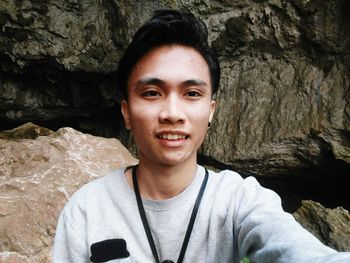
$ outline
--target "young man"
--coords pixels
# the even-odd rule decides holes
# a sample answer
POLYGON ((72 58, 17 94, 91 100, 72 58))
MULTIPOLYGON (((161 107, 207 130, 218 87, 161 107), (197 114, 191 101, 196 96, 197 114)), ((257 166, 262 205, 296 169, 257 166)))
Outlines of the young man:
POLYGON ((339 253, 325 246, 298 224, 291 215, 282 211, 280 199, 275 193, 260 186, 254 178, 242 179, 237 173, 230 171, 215 173, 197 165, 197 151, 203 141, 215 109, 215 102, 212 98, 218 88, 220 75, 218 60, 207 44, 207 33, 205 25, 190 13, 165 10, 159 12, 138 30, 120 62, 118 74, 120 87, 125 97, 121 105, 126 127, 131 130, 138 148, 139 166, 118 170, 86 185, 73 196, 62 212, 58 224, 54 246, 54 262, 190 262, 239 262, 245 255, 255 262, 350 262, 350 253, 339 253))

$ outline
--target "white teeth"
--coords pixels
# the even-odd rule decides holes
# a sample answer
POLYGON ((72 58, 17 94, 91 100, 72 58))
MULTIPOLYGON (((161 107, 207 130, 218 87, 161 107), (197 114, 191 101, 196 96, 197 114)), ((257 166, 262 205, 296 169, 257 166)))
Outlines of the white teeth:
POLYGON ((185 135, 171 134, 164 134, 160 135, 161 140, 162 139, 171 140, 176 140, 185 139, 185 135))

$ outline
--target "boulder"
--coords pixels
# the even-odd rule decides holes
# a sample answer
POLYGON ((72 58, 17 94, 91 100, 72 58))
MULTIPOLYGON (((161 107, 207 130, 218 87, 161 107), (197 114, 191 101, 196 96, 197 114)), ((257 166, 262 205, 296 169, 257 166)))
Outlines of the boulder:
POLYGON ((316 236, 320 240, 326 245, 331 247, 339 251, 350 251, 350 215, 348 211, 341 207, 338 207, 334 209, 330 209, 323 207, 320 203, 314 202, 310 200, 302 201, 302 206, 293 214, 297 221, 305 228, 316 236))
POLYGON ((64 205, 73 193, 84 184, 107 173, 111 170, 136 163, 136 161, 122 145, 118 140, 97 137, 79 132, 71 128, 62 128, 55 132, 30 124, 28 124, 15 130, 0 133, 0 251, 0 262, 31 262, 35 263, 42 262, 51 262, 50 257, 51 249, 58 217, 60 212, 64 205))

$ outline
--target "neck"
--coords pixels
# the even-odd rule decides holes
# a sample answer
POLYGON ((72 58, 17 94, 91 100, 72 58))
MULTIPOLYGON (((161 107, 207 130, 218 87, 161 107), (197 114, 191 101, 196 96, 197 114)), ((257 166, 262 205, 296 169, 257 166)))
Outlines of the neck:
MULTIPOLYGON (((192 181, 195 176, 197 171, 197 167, 196 160, 178 165, 166 165, 160 164, 156 165, 146 162, 140 158, 140 162, 137 170, 137 174, 138 182, 140 193, 143 198, 155 200, 162 200, 170 198, 175 196, 182 192, 192 181)), ((128 182, 130 186, 133 186, 132 181, 131 171, 129 171, 127 175, 128 182)))

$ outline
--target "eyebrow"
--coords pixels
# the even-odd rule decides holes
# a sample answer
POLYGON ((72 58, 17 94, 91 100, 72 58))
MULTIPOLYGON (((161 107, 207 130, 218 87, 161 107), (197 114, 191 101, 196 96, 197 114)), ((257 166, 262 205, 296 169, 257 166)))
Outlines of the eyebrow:
POLYGON ((208 86, 208 85, 205 81, 198 79, 189 79, 191 80, 187 80, 184 82, 182 83, 186 86, 208 86))
POLYGON ((158 78, 148 77, 150 78, 143 78, 137 81, 136 86, 136 87, 144 85, 152 85, 161 86, 165 84, 165 82, 158 78))

